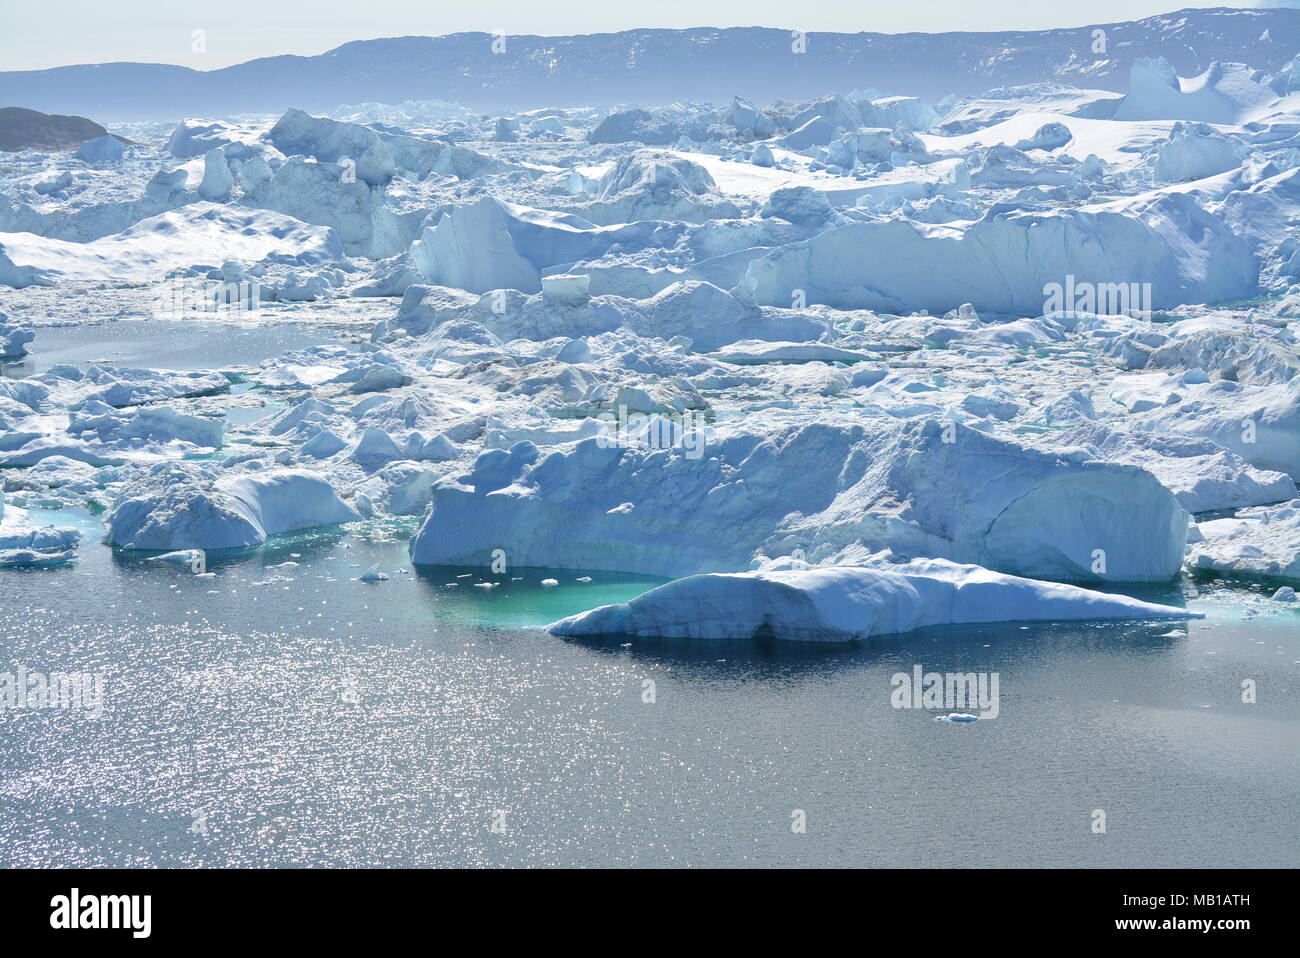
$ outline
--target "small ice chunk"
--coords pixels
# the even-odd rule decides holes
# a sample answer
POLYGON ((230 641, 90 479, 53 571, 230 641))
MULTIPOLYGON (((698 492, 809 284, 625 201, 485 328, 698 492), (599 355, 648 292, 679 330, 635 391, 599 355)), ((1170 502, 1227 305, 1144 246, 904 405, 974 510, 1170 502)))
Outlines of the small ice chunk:
POLYGON ((182 565, 192 565, 204 555, 203 550, 193 549, 182 550, 169 552, 156 556, 151 557, 146 561, 164 562, 182 565))
POLYGON ((51 568, 66 565, 77 559, 77 553, 72 549, 60 551, 47 552, 30 549, 18 549, 14 550, 0 551, 0 568, 51 568))

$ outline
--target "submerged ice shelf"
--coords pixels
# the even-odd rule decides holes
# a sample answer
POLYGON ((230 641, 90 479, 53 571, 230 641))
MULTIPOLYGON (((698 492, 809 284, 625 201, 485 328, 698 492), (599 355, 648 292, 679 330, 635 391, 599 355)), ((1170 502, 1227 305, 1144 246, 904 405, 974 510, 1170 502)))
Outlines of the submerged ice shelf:
MULTIPOLYGON (((570 107, 495 116, 423 102, 124 126, 132 142, 6 158, 0 184, 0 478, 11 501, 0 521, 0 566, 57 569, 90 548, 175 555, 254 549, 305 529, 392 521, 409 537, 409 566, 579 570, 675 579, 630 602, 596 608, 552 625, 554 633, 846 641, 936 625, 1001 621, 1186 617, 1195 613, 1096 590, 1126 583, 1171 583, 1188 574, 1279 588, 1300 578, 1295 500, 1300 462, 1300 66, 1269 74, 1226 63, 1182 79, 1162 60, 1134 64, 1126 95, 1044 81, 940 101, 856 89, 798 102, 693 104, 608 110, 570 107), (242 331, 334 322, 314 342, 301 334, 273 353, 243 350, 175 362, 30 362, 53 325, 144 317, 227 329, 231 352, 242 331), (87 507, 101 518, 95 536, 58 523, 59 510, 87 507)), ((391 587, 395 569, 358 570, 354 577, 376 591, 391 587)))

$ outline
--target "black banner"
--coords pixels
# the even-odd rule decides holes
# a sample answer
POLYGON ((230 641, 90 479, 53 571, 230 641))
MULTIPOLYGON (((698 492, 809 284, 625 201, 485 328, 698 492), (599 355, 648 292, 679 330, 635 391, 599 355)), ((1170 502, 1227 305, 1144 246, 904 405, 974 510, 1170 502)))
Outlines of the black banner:
POLYGON ((269 944, 338 946, 443 929, 522 927, 531 920, 552 927, 560 916, 581 934, 586 909, 592 921, 608 922, 611 910, 648 935, 677 909, 695 918, 711 912, 718 925, 743 938, 774 922, 853 923, 870 942, 897 940, 922 946, 930 934, 945 950, 956 944, 1062 941, 1171 942, 1181 947, 1197 939, 1227 948, 1262 931, 1276 936, 1295 926, 1290 902, 1295 875, 1285 871, 822 871, 748 871, 621 874, 574 872, 560 875, 523 871, 131 871, 50 870, 0 872, 0 907, 9 946, 30 940, 76 939, 76 944, 123 943, 210 944, 251 941, 269 944))

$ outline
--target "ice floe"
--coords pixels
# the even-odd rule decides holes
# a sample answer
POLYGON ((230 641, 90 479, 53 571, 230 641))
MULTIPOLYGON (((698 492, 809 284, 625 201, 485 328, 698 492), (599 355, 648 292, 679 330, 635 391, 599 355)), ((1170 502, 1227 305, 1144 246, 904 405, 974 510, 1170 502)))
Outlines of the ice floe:
POLYGON ((695 639, 766 639, 801 642, 851 642, 933 626, 1018 621, 1057 621, 1103 619, 1151 620, 1199 617, 1199 613, 1066 585, 999 574, 979 567, 938 560, 923 560, 888 568, 839 567, 761 572, 702 574, 679 579, 650 591, 626 603, 604 606, 561 620, 547 627, 552 634, 565 637, 598 636, 695 639))

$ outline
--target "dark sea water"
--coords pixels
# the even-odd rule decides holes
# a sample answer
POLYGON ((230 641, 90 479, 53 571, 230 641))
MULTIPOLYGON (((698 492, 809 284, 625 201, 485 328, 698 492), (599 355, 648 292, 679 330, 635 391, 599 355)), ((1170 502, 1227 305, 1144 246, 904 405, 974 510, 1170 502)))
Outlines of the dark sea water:
POLYGON ((1294 815, 1300 795, 1300 616, 1246 591, 1212 591, 1193 601, 1209 618, 1180 623, 969 628, 929 631, 852 648, 702 643, 576 643, 548 636, 539 626, 566 614, 637 594, 655 582, 603 573, 517 571, 498 578, 458 569, 409 570, 403 540, 411 526, 371 524, 279 541, 257 555, 213 560, 208 575, 115 553, 95 541, 96 520, 82 516, 89 537, 77 566, 59 571, 0 571, 0 657, 6 669, 101 672, 107 689, 101 720, 75 709, 0 710, 0 865, 418 865, 1294 866, 1300 858, 1294 815), (892 708, 890 677, 917 664, 934 671, 997 671, 1002 713, 968 725, 935 721, 933 712, 892 708), (390 581, 366 584, 354 579, 373 562, 390 573, 390 581), (1245 679, 1256 682, 1257 703, 1241 702, 1245 679), (1091 830, 1098 808, 1107 816, 1104 835, 1091 830), (807 831, 791 830, 801 810, 807 831))

